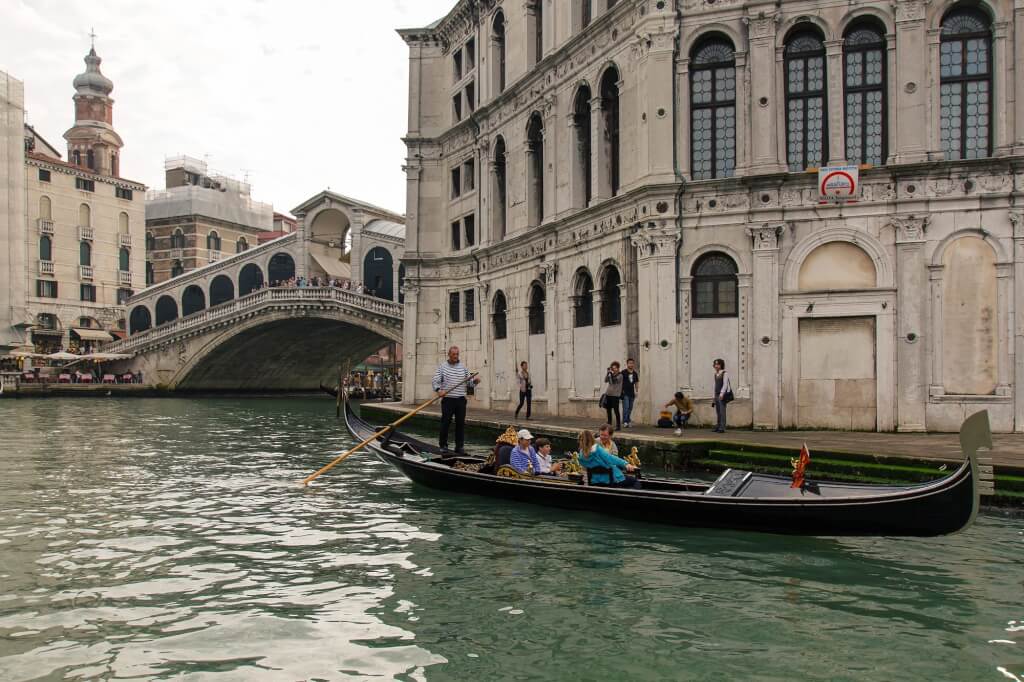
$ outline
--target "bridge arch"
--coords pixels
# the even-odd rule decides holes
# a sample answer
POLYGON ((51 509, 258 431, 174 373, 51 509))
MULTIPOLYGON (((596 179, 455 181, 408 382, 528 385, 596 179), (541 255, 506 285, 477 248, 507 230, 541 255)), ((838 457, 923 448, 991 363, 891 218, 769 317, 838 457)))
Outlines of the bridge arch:
POLYGON ((238 297, 247 295, 263 287, 265 280, 263 270, 258 264, 250 262, 243 266, 240 271, 238 278, 238 297))
POLYGON ((230 277, 224 274, 214 277, 209 286, 209 306, 213 307, 233 300, 235 296, 235 288, 234 283, 230 277))
POLYGON ((130 314, 129 323, 129 334, 136 334, 152 328, 152 315, 148 307, 142 305, 138 305, 133 308, 130 314))
POLYGON ((181 307, 182 317, 186 317, 195 313, 202 311, 206 308, 206 297, 204 291, 200 286, 194 284, 185 288, 182 294, 181 307))
POLYGON ((156 327, 178 319, 178 306, 176 301, 169 295, 163 295, 157 300, 155 309, 156 311, 156 327))
POLYGON ((268 280, 272 285, 286 281, 296 276, 296 268, 295 261, 291 254, 286 252, 277 252, 269 260, 267 266, 268 276, 268 280))
POLYGON ((381 246, 376 246, 367 252, 363 262, 364 285, 368 291, 373 291, 376 296, 388 300, 394 300, 393 282, 394 270, 394 259, 389 250, 381 246))

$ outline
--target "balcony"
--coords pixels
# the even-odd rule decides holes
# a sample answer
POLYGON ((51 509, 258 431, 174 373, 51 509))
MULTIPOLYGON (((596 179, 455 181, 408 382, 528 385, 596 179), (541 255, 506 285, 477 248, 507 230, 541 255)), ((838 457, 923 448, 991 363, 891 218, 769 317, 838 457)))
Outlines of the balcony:
POLYGON ((92 266, 81 265, 79 266, 80 272, 80 278, 83 280, 92 280, 94 276, 94 270, 92 266))
POLYGON ((79 240, 92 241, 94 240, 94 229, 90 226, 78 226, 79 240))
POLYGON ((208 253, 209 263, 213 263, 218 262, 224 257, 221 251, 209 250, 208 253))
POLYGON ((119 245, 122 247, 130 248, 132 244, 131 235, 129 234, 119 234, 119 245))
POLYGON ((118 281, 120 285, 131 286, 132 282, 132 276, 130 271, 119 270, 118 275, 118 281))
POLYGON ((172 259, 180 259, 184 257, 184 248, 172 248, 169 252, 169 257, 172 259))
POLYGON ((52 261, 39 260, 38 263, 39 274, 53 276, 55 273, 54 262, 52 261))
POLYGON ((37 221, 38 229, 41 234, 52 235, 55 233, 53 220, 49 219, 39 218, 37 221))

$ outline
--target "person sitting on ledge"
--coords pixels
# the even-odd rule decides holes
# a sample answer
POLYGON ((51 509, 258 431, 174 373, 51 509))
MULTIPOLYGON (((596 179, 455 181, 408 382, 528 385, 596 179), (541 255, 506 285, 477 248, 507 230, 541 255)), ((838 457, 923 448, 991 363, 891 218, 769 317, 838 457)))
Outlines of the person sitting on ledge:
POLYGON ((532 434, 526 429, 522 429, 517 433, 518 443, 511 453, 509 465, 521 474, 538 474, 541 468, 541 464, 538 458, 536 450, 529 444, 533 438, 532 434))
POLYGON ((583 430, 580 434, 578 441, 580 456, 580 462, 588 471, 590 485, 629 488, 639 488, 640 484, 634 476, 627 476, 625 472, 631 473, 635 472, 635 467, 624 460, 612 454, 595 440, 593 433, 588 430, 583 430))

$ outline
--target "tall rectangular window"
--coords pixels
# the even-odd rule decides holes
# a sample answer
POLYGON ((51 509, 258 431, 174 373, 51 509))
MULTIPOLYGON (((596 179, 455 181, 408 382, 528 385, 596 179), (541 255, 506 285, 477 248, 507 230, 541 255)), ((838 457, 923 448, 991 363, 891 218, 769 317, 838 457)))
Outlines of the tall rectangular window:
POLYGON ((949 12, 943 19, 940 52, 940 138, 943 151, 947 160, 974 159, 990 156, 992 152, 992 31, 988 17, 976 8, 962 7, 949 12))
POLYGON ((885 106, 886 46, 883 30, 872 25, 861 25, 847 33, 844 42, 845 104, 846 130, 846 158, 850 163, 880 165, 884 164, 886 159, 885 118, 885 106))
POLYGON ((463 291, 464 307, 464 322, 470 322, 475 321, 475 291, 471 289, 463 291))
POLYGON ((462 79, 463 75, 463 70, 462 51, 457 49, 453 55, 453 78, 456 83, 462 79))
POLYGON ((454 199, 460 197, 462 192, 461 167, 456 167, 451 170, 451 198, 454 199))
POLYGON ((118 305, 125 305, 130 298, 133 294, 133 290, 124 288, 119 288, 117 291, 117 301, 118 305))
POLYGON ((51 182, 51 171, 44 169, 38 169, 38 177, 39 181, 44 182, 51 182))
POLYGON ((460 322, 460 292, 449 292, 449 321, 452 323, 456 323, 460 322))
POLYGON ((475 189, 475 161, 471 158, 464 163, 462 168, 463 182, 463 187, 464 191, 468 192, 475 189))
POLYGON ((736 157, 736 81, 735 54, 731 44, 723 39, 716 38, 703 43, 695 52, 691 61, 691 148, 692 176, 694 180, 731 177, 734 173, 736 157))
POLYGON ((44 298, 58 298, 58 284, 56 281, 48 280, 37 280, 36 284, 37 294, 36 292, 37 297, 44 298))
POLYGON ((465 243, 467 247, 471 247, 475 245, 475 215, 469 215, 464 218, 465 236, 465 243))
POLYGON ((465 59, 465 68, 467 73, 471 71, 475 68, 476 58, 475 43, 475 39, 471 38, 467 41, 464 49, 465 59))
POLYGON ((451 247, 453 251, 457 251, 461 249, 461 222, 457 220, 451 224, 451 247))
POLYGON ((96 289, 94 285, 88 284, 80 284, 80 299, 84 302, 96 302, 96 289))
POLYGON ((462 93, 458 92, 452 99, 453 109, 453 119, 456 124, 461 121, 463 117, 462 112, 462 93))
POLYGON ((809 31, 803 31, 790 39, 785 48, 786 95, 787 117, 787 158, 790 171, 797 172, 820 167, 827 160, 827 120, 825 46, 820 37, 809 31))

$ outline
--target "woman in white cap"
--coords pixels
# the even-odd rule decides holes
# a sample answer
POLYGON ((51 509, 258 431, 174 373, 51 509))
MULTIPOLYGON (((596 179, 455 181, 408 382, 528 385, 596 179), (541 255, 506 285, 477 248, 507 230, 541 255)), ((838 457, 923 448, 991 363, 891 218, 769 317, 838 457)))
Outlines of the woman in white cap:
POLYGON ((520 473, 539 474, 541 469, 541 465, 535 449, 529 444, 533 438, 532 434, 526 429, 522 429, 517 434, 518 442, 516 446, 512 451, 510 457, 510 466, 520 473))

